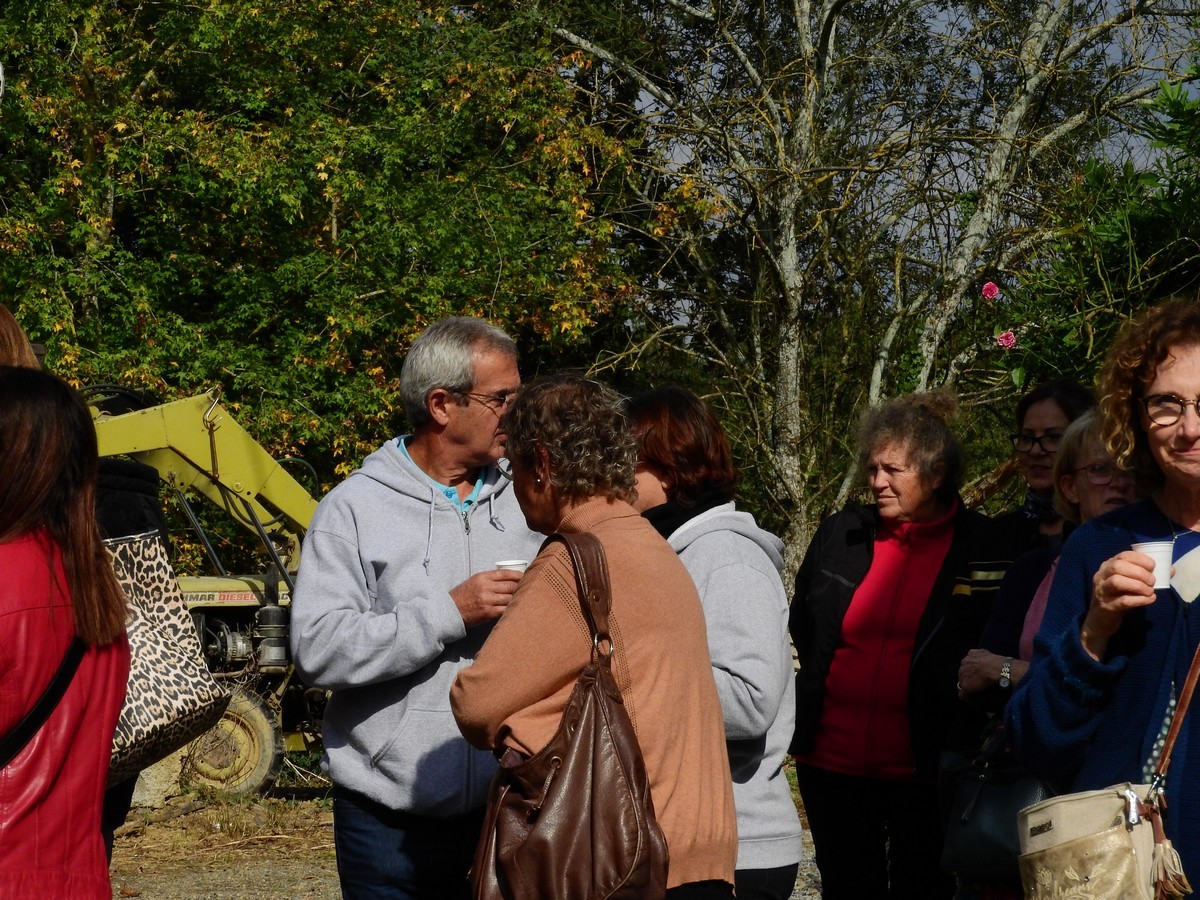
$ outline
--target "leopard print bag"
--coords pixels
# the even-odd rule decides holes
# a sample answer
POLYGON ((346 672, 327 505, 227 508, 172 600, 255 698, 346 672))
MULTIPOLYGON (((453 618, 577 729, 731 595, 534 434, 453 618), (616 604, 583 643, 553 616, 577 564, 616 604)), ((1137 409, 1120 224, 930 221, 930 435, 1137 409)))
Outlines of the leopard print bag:
POLYGON ((214 680, 203 659, 200 643, 161 536, 157 532, 105 540, 117 577, 129 601, 130 617, 127 630, 131 653, 131 665, 125 701, 116 727, 108 782, 111 786, 134 776, 142 769, 170 755, 208 730, 221 718, 230 700, 230 693, 214 680))

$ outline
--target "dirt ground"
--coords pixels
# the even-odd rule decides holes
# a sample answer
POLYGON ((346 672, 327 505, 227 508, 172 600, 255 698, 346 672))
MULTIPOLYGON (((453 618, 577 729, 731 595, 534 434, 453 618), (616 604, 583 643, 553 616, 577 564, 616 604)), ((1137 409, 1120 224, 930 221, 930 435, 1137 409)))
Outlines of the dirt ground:
MULTIPOLYGON (((159 810, 135 809, 116 835, 111 871, 113 897, 152 900, 197 900, 217 897, 221 900, 285 900, 289 898, 339 898, 332 828, 332 805, 324 789, 277 789, 272 796, 233 799, 191 794, 175 797, 159 810)), ((808 900, 819 896, 819 884, 811 860, 811 845, 806 836, 806 855, 792 900, 808 900)))
POLYGON ((300 791, 250 799, 228 799, 190 794, 174 798, 161 810, 133 810, 124 826, 117 831, 110 871, 114 898, 140 897, 149 900, 187 900, 206 898, 233 900, 339 897, 333 839, 331 802, 321 792, 300 791))

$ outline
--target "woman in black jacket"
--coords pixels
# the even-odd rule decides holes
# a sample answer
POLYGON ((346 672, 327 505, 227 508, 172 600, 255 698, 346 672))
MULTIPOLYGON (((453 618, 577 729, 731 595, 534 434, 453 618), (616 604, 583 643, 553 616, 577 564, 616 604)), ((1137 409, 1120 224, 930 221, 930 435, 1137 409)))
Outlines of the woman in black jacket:
POLYGON ((859 462, 876 502, 871 505, 852 504, 820 525, 798 574, 789 626, 798 654, 796 729, 791 748, 821 872, 823 900, 874 898, 926 900, 953 895, 954 883, 938 868, 942 841, 935 784, 939 751, 955 742, 949 730, 965 711, 957 698, 956 675, 959 660, 978 640, 998 577, 1013 555, 997 544, 988 518, 965 509, 958 492, 963 469, 962 449, 946 422, 956 406, 952 394, 937 392, 902 397, 865 412, 858 431, 859 462))

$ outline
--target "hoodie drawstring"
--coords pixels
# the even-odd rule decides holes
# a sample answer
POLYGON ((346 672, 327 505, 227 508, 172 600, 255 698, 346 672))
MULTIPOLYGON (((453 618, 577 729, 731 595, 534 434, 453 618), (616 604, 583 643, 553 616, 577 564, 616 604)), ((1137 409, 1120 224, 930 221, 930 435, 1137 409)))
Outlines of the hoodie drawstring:
POLYGON ((427 533, 426 542, 422 564, 428 576, 431 561, 433 530, 433 515, 435 500, 437 494, 434 488, 430 485, 430 501, 428 505, 427 522, 427 533))

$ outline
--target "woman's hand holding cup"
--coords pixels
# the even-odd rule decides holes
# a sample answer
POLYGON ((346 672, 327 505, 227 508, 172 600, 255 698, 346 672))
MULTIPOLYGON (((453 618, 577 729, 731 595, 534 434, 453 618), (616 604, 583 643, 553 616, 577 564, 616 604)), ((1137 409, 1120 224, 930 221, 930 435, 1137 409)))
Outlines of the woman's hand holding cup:
POLYGON ((1155 560, 1145 553, 1129 549, 1120 553, 1103 563, 1093 578, 1093 591, 1090 605, 1080 636, 1084 649, 1097 661, 1103 661, 1109 640, 1119 629, 1125 614, 1132 609, 1155 602, 1155 560))

